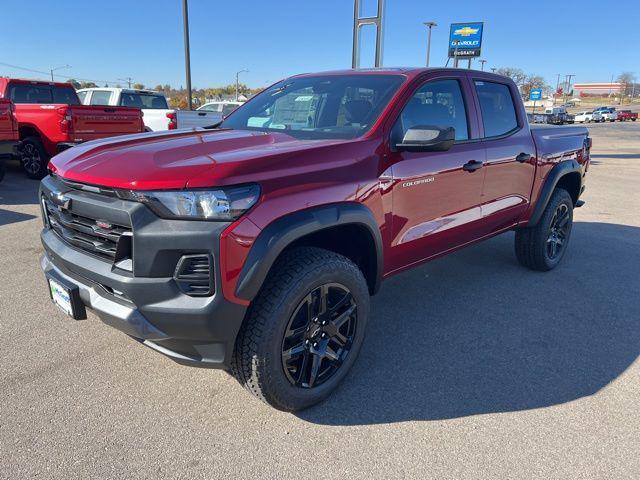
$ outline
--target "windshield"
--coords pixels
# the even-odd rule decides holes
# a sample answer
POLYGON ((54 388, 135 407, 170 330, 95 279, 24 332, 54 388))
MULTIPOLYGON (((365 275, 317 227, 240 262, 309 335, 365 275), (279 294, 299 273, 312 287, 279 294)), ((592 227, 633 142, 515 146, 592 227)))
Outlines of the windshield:
POLYGON ((166 98, 161 95, 142 93, 126 92, 122 92, 120 99, 120 106, 141 108, 142 109, 168 109, 166 98))
POLYGON ((288 134, 297 138, 320 139, 343 138, 348 139, 357 137, 369 130, 400 85, 405 80, 401 75, 355 74, 338 76, 333 75, 293 78, 284 80, 262 92, 249 102, 238 108, 222 123, 221 128, 267 131, 284 131, 288 134))

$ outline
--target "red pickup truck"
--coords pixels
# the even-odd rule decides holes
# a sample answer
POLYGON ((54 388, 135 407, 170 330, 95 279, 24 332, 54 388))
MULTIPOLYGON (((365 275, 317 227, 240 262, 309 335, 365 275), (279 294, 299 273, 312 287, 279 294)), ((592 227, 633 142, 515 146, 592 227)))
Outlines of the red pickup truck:
POLYGON ((64 149, 85 141, 118 135, 144 131, 141 109, 121 107, 87 106, 82 105, 72 85, 67 83, 48 82, 5 78, 0 78, 0 97, 13 102, 18 123, 20 144, 18 153, 24 170, 30 178, 41 178, 45 176, 49 159, 64 149))
POLYGON ((18 142, 18 127, 15 115, 15 110, 11 101, 0 98, 0 181, 4 178, 5 170, 5 156, 9 156, 15 154, 15 148, 18 142))
POLYGON ((630 110, 618 110, 617 113, 617 120, 622 122, 625 121, 636 121, 638 117, 638 113, 637 112, 633 112, 630 110))
POLYGON ((429 260, 506 231, 515 230, 515 254, 521 265, 544 272, 557 266, 568 248, 574 208, 579 206, 592 145, 586 127, 549 127, 530 129, 517 86, 506 77, 480 71, 435 68, 354 70, 294 76, 269 87, 233 112, 216 129, 151 133, 94 142, 60 153, 50 164, 51 174, 41 182, 40 197, 45 227, 40 234, 45 251, 41 261, 54 303, 74 319, 84 319, 89 308, 104 322, 176 361, 189 365, 229 369, 253 395, 282 410, 301 410, 327 397, 352 367, 363 341, 370 312, 370 299, 384 279, 429 260))

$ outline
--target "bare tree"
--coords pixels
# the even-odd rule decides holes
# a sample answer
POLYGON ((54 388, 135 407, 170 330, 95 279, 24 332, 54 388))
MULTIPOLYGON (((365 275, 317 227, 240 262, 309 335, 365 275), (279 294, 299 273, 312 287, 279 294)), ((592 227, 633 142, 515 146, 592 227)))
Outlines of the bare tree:
POLYGON ((622 72, 617 78, 617 82, 624 84, 624 96, 630 96, 634 93, 638 94, 638 89, 639 85, 636 82, 637 76, 632 72, 622 72))

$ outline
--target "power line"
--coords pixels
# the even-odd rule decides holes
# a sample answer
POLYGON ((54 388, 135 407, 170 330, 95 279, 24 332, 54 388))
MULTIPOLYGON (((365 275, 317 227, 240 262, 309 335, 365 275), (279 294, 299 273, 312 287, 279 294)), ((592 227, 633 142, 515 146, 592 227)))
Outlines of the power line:
MULTIPOLYGON (((108 80, 90 79, 86 78, 76 77, 72 75, 65 75, 53 74, 54 77, 67 78, 67 79, 72 78, 76 80, 88 82, 99 83, 108 83, 117 84, 120 82, 117 80, 108 80)), ((34 73, 37 73, 49 76, 50 72, 33 69, 29 68, 6 63, 4 62, 0 62, 0 65, 11 68, 34 73)))

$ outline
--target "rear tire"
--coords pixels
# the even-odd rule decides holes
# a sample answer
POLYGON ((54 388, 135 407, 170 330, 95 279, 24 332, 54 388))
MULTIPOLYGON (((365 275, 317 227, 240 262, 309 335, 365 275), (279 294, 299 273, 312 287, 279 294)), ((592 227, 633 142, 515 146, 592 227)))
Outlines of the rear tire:
POLYGON ((573 220, 573 201, 567 190, 556 188, 537 225, 533 227, 516 230, 515 243, 515 253, 520 264, 530 269, 538 271, 547 271, 553 269, 560 263, 566 251, 570 238, 573 220))
POLYGON ((45 150, 40 138, 34 136, 32 137, 28 137, 21 142, 20 151, 21 164, 24 171, 29 178, 34 179, 41 179, 45 177, 48 172, 47 168, 49 160, 49 156, 45 150))
POLYGON ((238 335, 231 367, 233 375, 252 394, 275 408, 285 411, 297 411, 311 406, 327 398, 344 378, 355 361, 363 341, 369 310, 369 294, 367 284, 359 268, 344 256, 318 248, 302 247, 286 252, 277 261, 250 309, 238 335))

